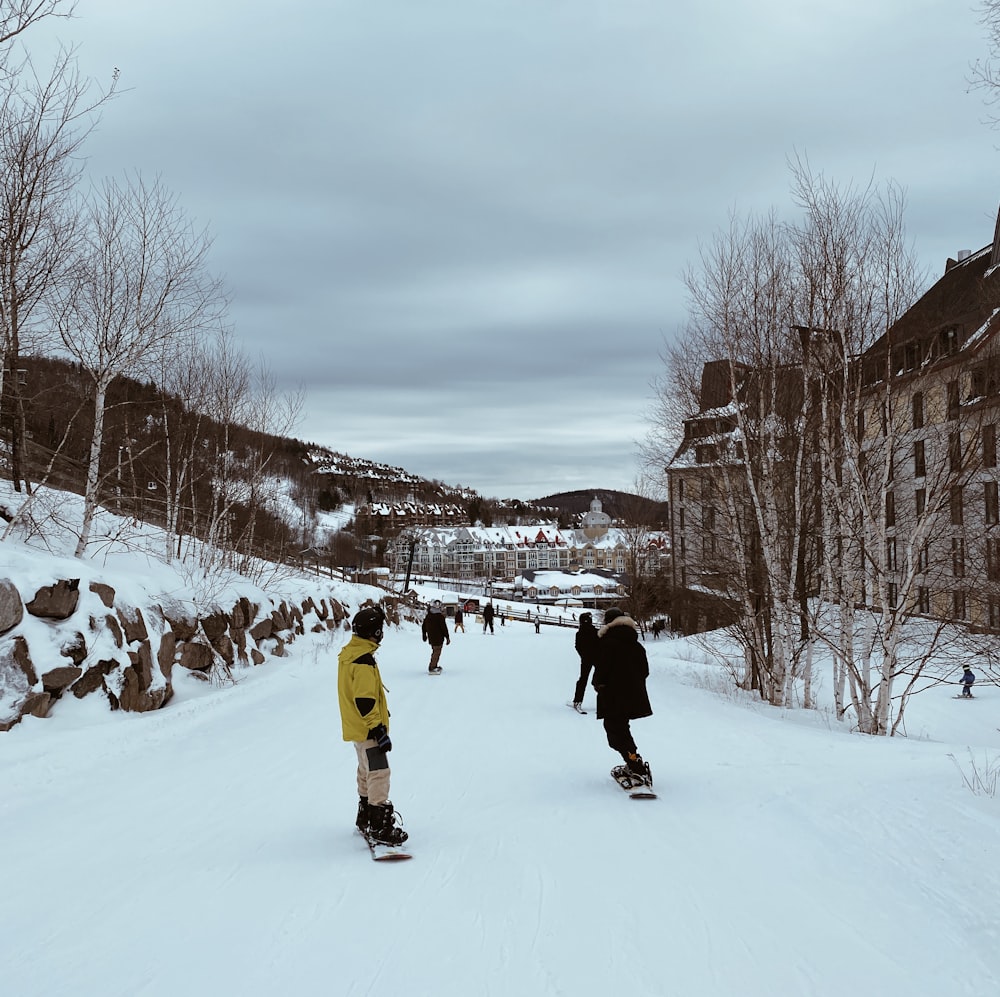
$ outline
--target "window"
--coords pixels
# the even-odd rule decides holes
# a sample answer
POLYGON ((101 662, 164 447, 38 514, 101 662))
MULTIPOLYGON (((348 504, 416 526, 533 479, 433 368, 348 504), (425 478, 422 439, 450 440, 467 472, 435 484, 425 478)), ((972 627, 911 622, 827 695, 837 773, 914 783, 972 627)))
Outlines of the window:
POLYGON ((988 481, 984 483, 985 520, 988 525, 996 525, 1000 520, 1000 502, 998 502, 998 483, 995 481, 988 481))
POLYGON ((885 522, 887 527, 894 527, 896 518, 895 509, 894 492, 888 492, 885 497, 885 522))
POLYGON ((925 442, 921 440, 914 443, 914 473, 915 477, 926 477, 925 447, 925 442))
POLYGON ((865 415, 864 411, 859 411, 857 417, 857 435, 859 440, 864 439, 865 433, 865 415))
POLYGON ((953 617, 958 620, 966 620, 966 595, 965 590, 957 589, 953 591, 953 617))
POLYGON ((888 571, 897 571, 897 542, 895 538, 891 538, 886 541, 886 567, 888 571))
POLYGON ((930 615, 930 589, 926 586, 919 586, 917 590, 917 608, 919 613, 926 615, 930 615))
POLYGON ((987 424, 982 427, 982 458, 984 467, 995 467, 997 462, 996 457, 996 424, 987 424))
POLYGON ((960 473, 962 469, 962 453, 961 434, 958 430, 949 434, 949 466, 952 473, 960 473))
POLYGON ((887 600, 889 608, 895 608, 897 605, 898 593, 896 582, 891 582, 887 584, 887 600))
POLYGON ((959 385, 957 380, 948 382, 947 387, 947 419, 958 419, 960 405, 959 398, 959 385))
POLYGON ((685 510, 683 507, 678 510, 678 521, 679 529, 683 530, 685 527, 685 510))
POLYGON ((988 598, 988 617, 990 629, 996 630, 1000 629, 1000 600, 992 596, 988 598))
POLYGON ((1000 580, 1000 539, 995 539, 989 538, 986 542, 985 553, 986 551, 986 568, 987 580, 993 582, 1000 580))
POLYGON ((963 490, 962 486, 952 486, 950 490, 950 512, 952 525, 963 525, 964 521, 963 500, 963 490))
POLYGON ((685 486, 685 482, 683 478, 678 479, 678 490, 677 497, 678 501, 684 501, 685 486))
POLYGON ((929 569, 930 561, 930 543, 928 542, 923 545, 918 552, 918 571, 926 573, 929 569))
POLYGON ((917 518, 923 515, 926 507, 926 489, 917 489, 915 492, 915 505, 917 518))
POLYGON ((920 392, 915 392, 912 398, 912 424, 914 429, 922 428, 924 424, 923 401, 923 394, 920 392))
POLYGON ((952 557, 952 567, 954 577, 961 578, 965 576, 965 543, 963 538, 955 538, 951 539, 952 557))

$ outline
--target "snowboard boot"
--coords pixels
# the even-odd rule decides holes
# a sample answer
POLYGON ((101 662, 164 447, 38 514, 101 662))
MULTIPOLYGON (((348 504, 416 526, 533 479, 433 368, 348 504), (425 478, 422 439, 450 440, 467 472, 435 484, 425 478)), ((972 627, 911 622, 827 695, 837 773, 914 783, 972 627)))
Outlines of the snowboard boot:
POLYGON ((408 834, 400 827, 395 824, 400 818, 393 808, 392 803, 388 801, 382 805, 369 805, 369 811, 370 817, 367 836, 373 843, 388 845, 400 845, 408 839, 408 834))
POLYGON ((627 761, 626 766, 629 774, 634 780, 643 782, 647 785, 652 786, 652 781, 651 772, 648 764, 644 761, 640 755, 630 752, 627 761))
POLYGON ((367 832, 370 821, 370 809, 367 797, 360 797, 359 802, 356 820, 356 827, 363 835, 367 832))
POLYGON ((587 715, 587 711, 584 710, 581 702, 571 702, 567 704, 578 713, 582 715, 587 715))

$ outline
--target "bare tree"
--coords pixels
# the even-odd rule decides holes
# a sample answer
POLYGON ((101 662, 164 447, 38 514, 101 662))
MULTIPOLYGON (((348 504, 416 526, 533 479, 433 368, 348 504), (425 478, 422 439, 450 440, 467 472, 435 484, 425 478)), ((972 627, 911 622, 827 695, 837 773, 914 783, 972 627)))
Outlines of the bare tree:
POLYGON ((181 344, 215 323, 226 306, 219 281, 208 274, 205 261, 211 241, 203 231, 196 230, 171 194, 157 181, 150 184, 135 176, 121 183, 109 179, 94 192, 84 208, 85 241, 72 280, 65 286, 57 315, 58 330, 64 351, 88 372, 94 383, 94 422, 84 499, 84 512, 76 554, 80 557, 86 548, 99 498, 105 408, 108 386, 120 374, 142 377, 151 363, 171 343, 181 344))
MULTIPOLYGON (((0 0, 0 47, 9 47, 9 43, 33 25, 47 18, 69 18, 73 16, 76 6, 76 0, 0 0)), ((6 57, 0 64, 6 72, 6 57)))
POLYGON ((29 58, 0 76, 0 344, 4 360, 0 368, 0 396, 5 425, 11 442, 11 477, 18 492, 23 481, 30 494, 30 486, 23 460, 25 433, 22 387, 17 373, 21 354, 37 349, 48 330, 44 309, 55 286, 65 278, 78 231, 71 202, 82 168, 81 147, 95 125, 97 112, 112 92, 93 94, 93 84, 79 75, 73 51, 62 50, 47 77, 40 77, 29 58))

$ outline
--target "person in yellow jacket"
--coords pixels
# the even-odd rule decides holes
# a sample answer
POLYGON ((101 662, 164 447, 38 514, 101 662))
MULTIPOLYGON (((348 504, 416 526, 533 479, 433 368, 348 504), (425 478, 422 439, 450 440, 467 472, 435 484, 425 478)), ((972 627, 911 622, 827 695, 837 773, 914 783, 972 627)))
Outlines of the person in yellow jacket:
POLYGON ((396 824, 398 818, 388 797, 390 781, 388 754, 392 747, 389 735, 389 715, 384 688, 374 654, 382 641, 385 615, 380 606, 362 608, 352 619, 352 638, 341 650, 338 660, 338 693, 344 741, 354 742, 358 760, 357 779, 359 802, 356 827, 370 840, 380 844, 397 845, 407 840, 408 834, 396 824))

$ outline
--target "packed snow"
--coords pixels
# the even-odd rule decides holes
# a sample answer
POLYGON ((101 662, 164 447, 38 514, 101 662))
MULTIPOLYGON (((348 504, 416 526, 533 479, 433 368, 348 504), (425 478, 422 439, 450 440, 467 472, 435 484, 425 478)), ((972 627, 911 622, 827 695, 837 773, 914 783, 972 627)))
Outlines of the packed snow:
POLYGON ((392 710, 392 798, 410 834, 412 862, 376 865, 354 829, 354 751, 341 740, 335 684, 336 656, 346 634, 300 636, 285 658, 239 673, 235 686, 211 687, 175 671, 176 698, 163 710, 145 715, 110 714, 97 697, 59 704, 48 720, 29 718, 0 738, 0 823, 5 861, 0 948, 4 994, 28 996, 343 995, 724 995, 983 995, 1000 993, 1000 800, 968 790, 961 771, 986 773, 1000 758, 996 688, 983 688, 972 702, 955 701, 953 686, 941 686, 913 700, 909 737, 877 740, 850 734, 823 712, 781 711, 728 695, 722 671, 686 640, 648 640, 653 717, 632 724, 640 748, 652 765, 658 801, 631 801, 608 777, 616 758, 607 746, 588 690, 585 718, 567 708, 578 670, 571 629, 509 622, 490 635, 470 616, 443 652, 441 677, 426 674, 427 649, 414 622, 388 630, 379 656, 392 710))

